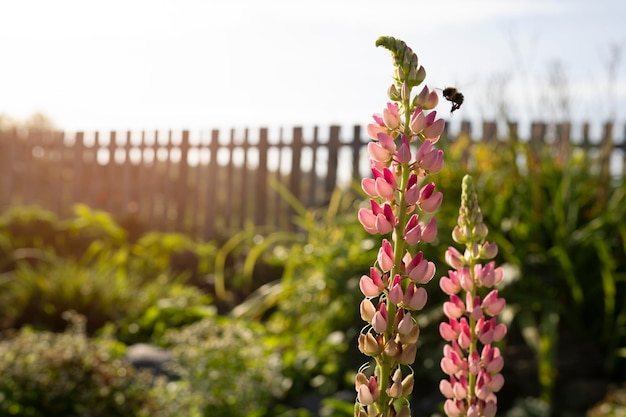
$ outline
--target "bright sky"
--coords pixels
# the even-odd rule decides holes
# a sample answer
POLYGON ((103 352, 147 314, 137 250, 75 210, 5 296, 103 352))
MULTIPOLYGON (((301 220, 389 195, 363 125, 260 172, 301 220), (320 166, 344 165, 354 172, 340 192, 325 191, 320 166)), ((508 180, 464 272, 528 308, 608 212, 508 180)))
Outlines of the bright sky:
MULTIPOLYGON (((0 1, 0 112, 21 120, 36 112, 44 112, 58 127, 70 130, 157 129, 314 125, 369 123, 371 114, 383 109, 392 71, 390 53, 373 45, 379 35, 391 35, 405 40, 417 53, 428 74, 426 82, 430 87, 458 86, 467 99, 453 120, 493 118, 504 102, 511 117, 519 119, 567 114, 579 120, 603 121, 614 115, 624 122, 626 110, 626 0, 443 0, 439 1, 399 0, 378 1, 368 0, 253 0, 207 1, 116 0, 102 1, 68 0, 0 1), (558 110, 558 97, 566 97, 570 110, 558 110), (608 70, 611 59, 620 55, 613 74, 608 70), (550 74, 558 73, 557 82, 550 85, 550 74)), ((447 102, 440 110, 448 118, 450 109, 447 102)))

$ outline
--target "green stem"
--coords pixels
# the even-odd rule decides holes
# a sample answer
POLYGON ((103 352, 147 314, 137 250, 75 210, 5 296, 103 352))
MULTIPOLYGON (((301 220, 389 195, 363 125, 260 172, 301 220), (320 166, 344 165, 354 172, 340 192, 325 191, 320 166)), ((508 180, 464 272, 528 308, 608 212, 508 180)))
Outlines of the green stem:
MULTIPOLYGON (((407 221, 407 204, 405 198, 405 193, 411 170, 410 163, 401 164, 401 177, 396 200, 398 221, 395 228, 394 251, 394 266, 390 272, 389 283, 393 282, 395 275, 400 273, 400 268, 406 247, 405 242, 403 238, 407 221)), ((378 403, 380 408, 380 412, 384 415, 388 415, 390 399, 386 392, 392 369, 395 365, 393 358, 389 358, 383 353, 377 357, 377 371, 379 383, 379 398, 378 403)), ((388 326, 384 334, 385 343, 389 342, 395 336, 394 325, 397 311, 397 307, 394 303, 387 302, 388 326)), ((403 104, 405 112, 405 135, 411 134, 409 126, 410 118, 409 108, 410 104, 410 100, 406 100, 403 104)))
MULTIPOLYGON (((473 354, 477 349, 477 338, 475 329, 476 325, 476 319, 470 314, 469 321, 471 341, 469 348, 468 356, 468 360, 471 360, 473 354)), ((476 294, 476 288, 477 284, 475 276, 474 268, 476 264, 476 260, 472 256, 469 263, 470 276, 473 284, 470 292, 471 296, 472 304, 476 294)), ((468 398, 468 405, 471 403, 475 396, 476 375, 470 372, 469 373, 469 378, 468 385, 469 383, 468 398)))

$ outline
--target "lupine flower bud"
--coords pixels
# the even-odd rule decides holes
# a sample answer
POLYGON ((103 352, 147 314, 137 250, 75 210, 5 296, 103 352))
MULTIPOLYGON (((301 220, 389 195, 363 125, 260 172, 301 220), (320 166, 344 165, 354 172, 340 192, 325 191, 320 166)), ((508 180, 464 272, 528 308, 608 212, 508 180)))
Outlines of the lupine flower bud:
POLYGON ((492 242, 493 243, 489 243, 485 242, 485 243, 481 248, 480 252, 481 258, 486 259, 490 259, 494 258, 497 254, 498 252, 498 248, 496 244, 492 242))
POLYGON ((433 241, 434 241, 437 236, 438 232, 437 226, 437 222, 435 217, 431 217, 430 221, 426 227, 422 227, 422 233, 421 240, 424 242, 429 243, 433 241))
POLYGON ((418 252, 415 257, 413 257, 409 264, 406 267, 406 271, 409 277, 412 281, 416 283, 425 284, 429 282, 433 277, 435 273, 435 267, 434 263, 426 260, 422 257, 422 252, 418 252))
POLYGON ((408 285, 404 295, 403 302, 404 306, 412 310, 421 310, 425 305, 427 301, 427 294, 426 290, 422 287, 417 287, 412 281, 408 285))
POLYGON ((372 302, 368 299, 363 299, 361 303, 360 304, 360 313, 362 320, 366 322, 371 323, 372 320, 376 312, 376 308, 372 302))
POLYGON ((384 289, 384 285, 380 273, 377 268, 371 266, 370 271, 370 276, 364 275, 360 278, 359 286, 363 294, 367 297, 375 297, 381 294, 384 289))
POLYGON ((383 118, 385 126, 389 129, 393 130, 399 127, 401 122, 400 115, 398 111, 398 105, 395 103, 387 103, 387 108, 383 110, 383 118))
POLYGON ((445 253, 445 257, 446 263, 455 269, 462 269, 465 264, 465 260, 463 256, 457 249, 453 247, 449 247, 445 253))
POLYGON ((410 121, 410 128, 412 133, 416 135, 420 133, 426 125, 426 119, 421 107, 417 106, 412 115, 410 121))
POLYGON ((431 111, 426 117, 426 124, 427 126, 423 129, 422 133, 426 139, 431 139, 435 144, 439 139, 445 128, 445 121, 442 119, 436 119, 436 111, 431 111))
POLYGON ((383 239, 381 248, 379 250, 378 256, 377 258, 379 266, 383 272, 389 272, 393 267, 395 262, 394 257, 393 248, 391 244, 387 239, 383 239))
POLYGON ((357 391, 357 398, 359 402, 363 405, 369 405, 374 403, 378 398, 379 393, 378 388, 378 382, 374 376, 370 377, 367 383, 359 383, 359 375, 364 375, 360 373, 357 376, 357 383, 356 387, 357 391))
POLYGON ((401 100, 401 96, 396 87, 395 84, 393 84, 388 88, 387 93, 387 94, 390 100, 395 101, 399 101, 401 100))
POLYGON ((498 298, 498 290, 492 290, 488 295, 484 297, 483 301, 481 306, 485 313, 491 316, 495 316, 500 314, 503 310, 507 302, 502 298, 498 298))
POLYGON ((376 332, 380 333, 384 332, 387 328, 388 324, 388 320, 387 307, 385 303, 381 302, 373 316, 371 321, 372 327, 376 332))
POLYGON ((394 278, 390 288, 388 297, 390 302, 394 304, 398 304, 402 301, 404 296, 401 282, 401 278, 399 274, 395 274, 394 278))
POLYGON ((409 245, 413 245, 419 242, 422 237, 422 230, 421 226, 419 222, 419 218, 417 214, 412 215, 407 224, 405 231, 404 239, 409 245))
POLYGON ((402 350, 398 359, 398 362, 402 364, 412 364, 415 360, 416 355, 417 351, 417 346, 414 342, 409 344, 402 344, 402 350))
POLYGON ((400 147, 398 150, 397 155, 397 162, 401 164, 407 164, 410 162, 411 158, 411 152, 410 147, 408 141, 408 139, 403 134, 400 147))
POLYGON ((439 327, 439 332, 442 338, 447 341, 451 342, 455 340, 459 337, 461 330, 460 324, 456 319, 450 318, 448 323, 442 322, 439 327))
POLYGON ((465 306, 459 297, 455 295, 450 295, 450 301, 444 303, 443 308, 444 312, 448 317, 458 319, 464 314, 465 310, 465 306))
POLYGON ((382 350, 380 345, 374 336, 370 332, 365 334, 360 334, 358 340, 358 347, 361 352, 368 356, 375 356, 379 354, 382 350))

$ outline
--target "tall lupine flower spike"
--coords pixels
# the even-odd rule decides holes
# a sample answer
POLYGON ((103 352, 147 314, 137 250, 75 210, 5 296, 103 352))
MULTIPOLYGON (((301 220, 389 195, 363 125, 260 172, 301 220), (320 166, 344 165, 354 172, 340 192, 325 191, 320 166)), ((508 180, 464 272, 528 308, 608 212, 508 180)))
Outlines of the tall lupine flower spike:
POLYGON ((434 147, 444 129, 444 120, 436 118, 436 112, 428 111, 436 106, 438 98, 435 92, 424 86, 418 94, 413 94, 413 88, 421 84, 425 77, 425 71, 418 63, 418 57, 404 42, 391 37, 380 37, 375 44, 391 51, 395 67, 394 84, 387 90, 391 101, 366 129, 373 140, 368 146, 373 177, 362 179, 362 189, 370 198, 369 206, 359 209, 358 219, 368 233, 383 235, 375 263, 360 281, 360 289, 364 296, 360 306, 361 317, 367 324, 359 335, 358 346, 361 352, 374 360, 375 368, 364 365, 356 376, 357 399, 354 412, 355 417, 393 416, 410 417, 409 397, 413 389, 413 371, 411 367, 415 359, 419 334, 416 315, 427 303, 427 293, 423 286, 431 280, 435 273, 435 264, 424 258, 422 252, 415 249, 416 244, 432 242, 437 237, 437 225, 434 215, 442 201, 442 195, 428 176, 439 171, 443 165, 443 152, 434 147))
POLYGON ((443 310, 449 321, 440 324, 440 336, 449 343, 444 346, 441 368, 448 377, 440 381, 440 391, 445 396, 444 411, 448 417, 494 417, 497 409, 497 399, 495 395, 501 388, 505 380, 500 373, 504 363, 499 349, 491 344, 501 340, 506 335, 506 326, 502 323, 498 323, 496 318, 505 308, 505 300, 498 296, 498 289, 488 290, 502 281, 502 268, 496 268, 493 261, 483 265, 479 261, 493 259, 497 253, 497 244, 484 241, 489 231, 484 223, 471 177, 467 175, 463 177, 461 203, 457 225, 452 234, 454 241, 467 247, 463 254, 451 246, 446 253, 446 262, 454 269, 440 280, 440 287, 449 297, 449 301, 443 304, 443 310))

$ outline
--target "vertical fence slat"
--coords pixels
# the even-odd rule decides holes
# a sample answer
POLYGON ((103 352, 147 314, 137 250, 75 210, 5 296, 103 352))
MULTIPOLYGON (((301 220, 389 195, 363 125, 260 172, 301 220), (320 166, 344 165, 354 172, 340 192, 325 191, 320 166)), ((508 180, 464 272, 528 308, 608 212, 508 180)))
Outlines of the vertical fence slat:
POLYGON ((317 192, 319 186, 319 182, 317 172, 317 164, 318 150, 320 145, 319 142, 319 129, 316 125, 313 130, 313 137, 310 145, 311 153, 311 166, 308 177, 309 188, 308 189, 308 199, 307 201, 309 206, 317 205, 318 201, 317 192))
MULTIPOLYGON (((289 183, 288 187, 290 192, 297 200, 301 200, 301 191, 302 179, 300 167, 301 167, 301 155, 303 147, 303 131, 302 127, 294 127, 291 148, 291 172, 289 176, 289 183)), ((294 213, 291 209, 289 212, 294 213)))
POLYGON ((330 126, 330 134, 328 144, 328 172, 326 178, 325 187, 326 199, 328 199, 332 193, 336 185, 337 181, 338 159, 340 140, 340 126, 330 126))
POLYGON ((185 129, 182 133, 182 139, 180 147, 180 160, 178 164, 177 193, 175 193, 176 203, 176 230, 181 231, 185 230, 186 217, 188 216, 186 202, 189 194, 188 183, 188 165, 189 143, 189 131, 185 129))
POLYGON ((361 152, 363 145, 361 138, 361 126, 356 124, 353 128, 353 138, 351 143, 352 157, 352 173, 351 177, 353 181, 359 181, 361 174, 359 171, 360 165, 360 160, 361 152))
POLYGON ((239 199, 241 203, 240 210, 241 215, 239 216, 238 227, 239 229, 243 229, 246 224, 246 220, 250 217, 250 204, 245 203, 249 197, 250 187, 248 177, 249 179, 248 166, 248 152, 250 147, 249 138, 249 131, 246 127, 244 131, 243 141, 241 145, 241 149, 243 153, 240 178, 240 197, 239 199))
POLYGON ((218 165, 217 156, 219 145, 219 131, 215 129, 211 131, 211 140, 209 146, 210 157, 207 169, 206 190, 206 197, 207 203, 206 210, 205 231, 204 235, 207 240, 215 236, 216 232, 216 220, 218 213, 218 197, 217 193, 218 173, 218 165))
POLYGON ((254 196, 255 206, 254 213, 256 226, 267 225, 267 213, 268 195, 267 164, 269 143, 268 142, 268 128, 261 128, 259 133, 258 154, 258 172, 256 173, 255 192, 254 196))
POLYGON ((70 200, 72 205, 79 202, 85 203, 84 188, 84 182, 85 184, 84 175, 85 171, 84 169, 85 163, 84 156, 85 152, 84 137, 84 132, 76 132, 72 155, 73 161, 73 170, 71 178, 73 183, 72 191, 72 195, 70 200))

